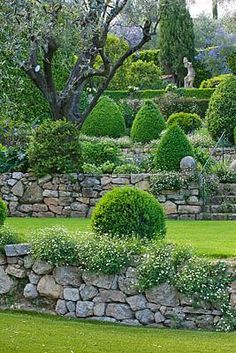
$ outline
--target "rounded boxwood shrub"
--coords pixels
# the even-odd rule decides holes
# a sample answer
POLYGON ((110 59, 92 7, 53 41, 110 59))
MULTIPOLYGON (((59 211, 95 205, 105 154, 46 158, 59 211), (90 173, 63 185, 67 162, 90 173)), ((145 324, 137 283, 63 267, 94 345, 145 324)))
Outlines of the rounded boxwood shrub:
POLYGON ((146 238, 150 239, 156 236, 163 237, 166 231, 165 224, 165 217, 163 209, 159 202, 152 195, 147 192, 130 187, 123 187, 121 188, 116 188, 104 195, 100 201, 97 204, 92 215, 92 228, 96 233, 101 235, 106 234, 120 237, 125 236, 132 237, 133 235, 142 238, 146 238))
POLYGON ((207 113, 207 120, 208 128, 209 132, 213 139, 217 140, 221 136, 223 131, 225 131, 225 136, 229 141, 233 143, 233 131, 236 125, 236 77, 234 76, 219 85, 219 86, 213 94, 210 100, 209 107, 207 113))
POLYGON ((88 117, 85 121, 82 127, 82 133, 86 135, 93 136, 107 136, 117 138, 125 135, 125 120, 118 106, 110 97, 104 96, 99 100, 97 104, 88 117))
POLYGON ((134 141, 139 142, 145 143, 158 138, 161 132, 165 129, 166 125, 164 119, 161 114, 156 104, 149 100, 147 100, 138 112, 134 120, 131 131, 131 136, 134 141))
POLYGON ((200 88, 216 88, 223 82, 224 82, 231 77, 232 77, 232 74, 223 74, 218 76, 217 76, 207 79, 208 80, 203 80, 200 86, 200 88))
POLYGON ((30 141, 28 149, 29 164, 34 173, 38 176, 55 173, 67 173, 80 171, 82 165, 81 150, 79 138, 79 132, 76 126, 69 122, 63 121, 57 121, 55 122, 50 122, 44 123, 36 129, 30 141))
POLYGON ((157 149, 155 158, 154 159, 154 165, 157 170, 176 171, 180 170, 180 161, 186 156, 194 156, 193 149, 187 137, 184 133, 182 129, 177 125, 172 125, 167 131, 163 137, 162 137, 157 149))
POLYGON ((3 225, 7 216, 7 207, 4 201, 0 198, 0 226, 3 225))
POLYGON ((175 113, 171 115, 170 116, 167 121, 168 126, 172 126, 174 124, 178 124, 186 134, 190 133, 195 130, 200 128, 202 125, 202 121, 199 115, 192 113, 178 112, 180 113, 175 113))

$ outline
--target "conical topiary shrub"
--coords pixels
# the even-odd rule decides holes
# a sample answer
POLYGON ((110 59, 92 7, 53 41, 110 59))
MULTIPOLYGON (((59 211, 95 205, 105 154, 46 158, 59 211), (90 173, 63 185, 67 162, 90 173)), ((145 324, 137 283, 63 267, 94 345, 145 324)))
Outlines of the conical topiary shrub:
POLYGON ((233 136, 233 132, 236 125, 236 75, 228 79, 220 84, 213 94, 210 100, 209 107, 206 115, 208 127, 209 132, 213 139, 217 140, 225 130, 225 136, 232 144, 234 139, 233 136))
POLYGON ((191 145, 183 131, 178 125, 172 125, 167 131, 161 140, 156 153, 155 162, 155 167, 157 170, 176 171, 180 170, 180 161, 186 156, 194 156, 193 150, 191 145))
POLYGON ((161 132, 165 129, 166 125, 164 119, 161 114, 159 109, 156 104, 149 100, 147 100, 138 112, 134 120, 131 131, 131 137, 133 141, 145 143, 149 142, 159 137, 161 132))
POLYGON ((83 124, 81 132, 86 135, 99 137, 102 136, 107 136, 117 138, 125 135, 125 121, 123 116, 118 106, 111 98, 104 96, 99 100, 97 104, 83 124))

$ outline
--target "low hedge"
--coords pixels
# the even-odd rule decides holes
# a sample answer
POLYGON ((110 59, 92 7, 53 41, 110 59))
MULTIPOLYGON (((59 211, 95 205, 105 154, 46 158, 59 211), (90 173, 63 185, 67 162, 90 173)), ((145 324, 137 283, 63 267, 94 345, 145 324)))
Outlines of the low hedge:
MULTIPOLYGON (((104 94, 117 101, 118 100, 126 98, 148 99, 159 97, 165 95, 166 91, 164 89, 161 89, 157 90, 143 90, 137 91, 119 90, 113 91, 115 90, 106 90, 104 94)), ((210 98, 214 91, 214 89, 208 88, 198 88, 200 89, 195 88, 191 89, 180 88, 176 91, 179 96, 195 98, 202 99, 210 99, 210 98)))

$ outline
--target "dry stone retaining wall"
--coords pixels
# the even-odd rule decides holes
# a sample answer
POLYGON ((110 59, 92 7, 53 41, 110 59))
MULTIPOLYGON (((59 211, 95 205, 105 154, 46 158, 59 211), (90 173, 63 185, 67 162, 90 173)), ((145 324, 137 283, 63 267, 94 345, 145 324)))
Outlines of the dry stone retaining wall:
MULTIPOLYGON (((93 208, 99 199, 109 190, 113 188, 128 185, 134 186, 143 190, 148 190, 150 186, 150 174, 112 175, 94 176, 82 174, 76 174, 47 176, 39 179, 28 173, 24 174, 20 172, 0 174, 0 195, 8 205, 9 216, 26 217, 26 216, 39 217, 89 217, 93 208)), ((199 195, 198 185, 195 183, 191 183, 188 188, 177 191, 169 190, 161 192, 158 199, 163 204, 167 214, 170 218, 179 219, 201 219, 202 201, 199 195)))
MULTIPOLYGON (((221 317, 221 312, 216 308, 206 305, 199 306, 193 305, 191 300, 178 293, 176 289, 167 283, 154 287, 141 294, 137 289, 137 275, 135 267, 130 267, 115 275, 99 275, 83 272, 78 266, 65 266, 54 268, 51 264, 40 261, 33 261, 30 255, 30 247, 26 244, 5 246, 6 256, 0 256, 0 308, 6 308, 10 298, 13 303, 10 308, 40 311, 49 311, 65 317, 81 318, 133 325, 157 327, 179 327, 191 329, 196 329, 200 328, 213 329, 221 317)), ((231 304, 236 307, 236 281, 232 285, 231 304)))

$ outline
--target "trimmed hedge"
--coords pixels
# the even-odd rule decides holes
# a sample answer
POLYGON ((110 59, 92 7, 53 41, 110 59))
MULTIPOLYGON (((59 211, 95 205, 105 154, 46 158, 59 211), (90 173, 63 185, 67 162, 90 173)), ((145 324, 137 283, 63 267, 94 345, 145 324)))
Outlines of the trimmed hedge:
POLYGON ((235 51, 229 55, 227 59, 228 64, 230 69, 232 72, 232 73, 236 75, 236 51, 235 51))
POLYGON ((134 120, 131 131, 131 137, 133 141, 145 143, 149 142, 158 138, 163 130, 165 129, 166 125, 164 119, 161 114, 159 108, 151 100, 147 100, 138 112, 134 120))
POLYGON ((189 156, 194 156, 193 149, 187 137, 182 130, 178 125, 174 125, 170 127, 162 138, 158 146, 154 160, 154 163, 156 170, 175 171, 180 171, 180 162, 184 157, 189 156))
POLYGON ((236 125, 236 76, 232 76, 231 78, 220 84, 212 96, 207 114, 207 120, 208 128, 209 132, 213 139, 217 140, 221 136, 223 131, 225 131, 225 136, 230 142, 234 142, 233 132, 236 125))
POLYGON ((202 125, 202 121, 199 115, 192 113, 178 112, 180 113, 175 113, 171 115, 169 117, 167 122, 168 126, 173 126, 171 125, 175 124, 179 125, 186 134, 190 133, 197 129, 199 129, 202 125))
POLYGON ((76 126, 69 122, 61 120, 60 121, 46 122, 37 128, 31 138, 28 149, 29 164, 36 175, 40 177, 48 174, 59 173, 68 173, 81 171, 82 166, 81 149, 79 138, 79 131, 76 126))
MULTIPOLYGON (((166 94, 166 91, 162 89, 158 89, 160 90, 141 90, 133 92, 126 90, 115 90, 117 91, 110 90, 106 90, 104 94, 104 95, 108 96, 116 101, 121 99, 128 98, 145 99, 149 99, 157 97, 160 97, 166 94)), ((194 98, 201 99, 209 99, 212 95, 214 93, 214 89, 210 88, 201 88, 197 89, 197 88, 190 89, 182 88, 178 88, 176 92, 179 96, 194 98)))
POLYGON ((125 135, 125 122, 124 117, 121 112, 118 105, 109 97, 103 96, 99 101, 88 117, 85 121, 82 127, 81 132, 86 135, 91 136, 98 136, 96 137, 107 136, 117 138, 125 135))
POLYGON ((92 215, 92 228, 97 234, 104 235, 110 235, 120 237, 125 236, 129 237, 138 236, 141 238, 146 238, 151 239, 156 236, 163 237, 166 232, 164 211, 162 207, 155 197, 147 192, 131 187, 126 187, 116 188, 105 194, 97 204, 92 215))
POLYGON ((224 74, 222 75, 216 76, 206 80, 202 81, 201 85, 200 86, 201 89, 205 88, 206 89, 212 88, 216 88, 220 85, 219 84, 225 81, 231 77, 232 77, 232 74, 224 74))

